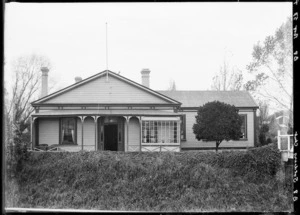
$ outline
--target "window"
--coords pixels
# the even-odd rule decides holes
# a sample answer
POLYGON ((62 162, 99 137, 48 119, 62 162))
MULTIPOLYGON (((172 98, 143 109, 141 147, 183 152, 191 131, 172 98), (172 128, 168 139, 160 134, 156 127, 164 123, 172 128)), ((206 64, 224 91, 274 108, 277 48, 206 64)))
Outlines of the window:
POLYGON ((76 119, 74 118, 62 118, 61 121, 61 139, 60 144, 76 144, 76 119))
POLYGON ((283 117, 281 116, 277 118, 279 123, 279 124, 283 124, 283 117))
POLYGON ((142 143, 179 143, 178 135, 179 131, 178 122, 176 121, 165 121, 161 120, 163 121, 142 121, 142 143))
POLYGON ((180 120, 181 118, 181 134, 180 132, 181 136, 181 140, 184 141, 186 140, 186 115, 184 114, 185 115, 181 115, 180 120))
POLYGON ((239 116, 243 117, 242 118, 242 123, 241 130, 242 136, 241 134, 240 139, 247 139, 247 116, 248 115, 244 114, 239 116))

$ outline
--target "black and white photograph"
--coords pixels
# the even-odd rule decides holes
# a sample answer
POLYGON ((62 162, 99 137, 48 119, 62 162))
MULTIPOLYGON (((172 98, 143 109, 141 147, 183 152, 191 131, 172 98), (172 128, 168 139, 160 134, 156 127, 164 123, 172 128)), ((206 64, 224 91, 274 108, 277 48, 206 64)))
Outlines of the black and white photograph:
POLYGON ((4 212, 124 212, 215 212, 219 213, 240 212, 294 212, 294 200, 295 147, 297 142, 294 124, 294 61, 293 40, 296 36, 292 25, 298 19, 293 12, 293 1, 276 2, 194 2, 68 3, 26 3, 10 2, 4 4, 4 102, 3 107, 4 191, 4 212))

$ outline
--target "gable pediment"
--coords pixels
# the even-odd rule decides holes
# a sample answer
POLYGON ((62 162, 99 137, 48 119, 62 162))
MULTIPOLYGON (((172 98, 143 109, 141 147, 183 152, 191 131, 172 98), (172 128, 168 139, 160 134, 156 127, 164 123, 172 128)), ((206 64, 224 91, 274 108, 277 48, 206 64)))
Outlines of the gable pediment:
POLYGON ((47 96, 36 101, 32 104, 76 104, 80 103, 87 104, 180 104, 180 103, 168 97, 130 80, 110 71, 104 71, 93 76, 47 96))

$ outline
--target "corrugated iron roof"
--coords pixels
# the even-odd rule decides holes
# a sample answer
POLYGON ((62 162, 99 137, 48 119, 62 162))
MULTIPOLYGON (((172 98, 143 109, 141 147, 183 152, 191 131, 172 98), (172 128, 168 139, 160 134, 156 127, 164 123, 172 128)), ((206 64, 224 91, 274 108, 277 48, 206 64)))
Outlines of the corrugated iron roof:
POLYGON ((182 103, 181 107, 198 107, 203 105, 207 103, 207 102, 218 101, 233 105, 237 107, 258 107, 258 106, 248 91, 156 91, 176 100, 182 103))

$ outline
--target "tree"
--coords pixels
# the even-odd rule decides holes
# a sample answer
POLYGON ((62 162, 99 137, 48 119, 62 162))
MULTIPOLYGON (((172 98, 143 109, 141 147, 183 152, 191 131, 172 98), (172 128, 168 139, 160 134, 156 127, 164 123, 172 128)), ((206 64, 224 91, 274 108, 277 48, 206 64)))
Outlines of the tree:
POLYGON ((169 86, 168 90, 171 91, 176 91, 176 84, 174 80, 170 80, 169 85, 169 86))
POLYGON ((6 104, 6 113, 10 121, 12 129, 13 135, 13 140, 14 144, 22 143, 22 140, 26 139, 28 141, 29 134, 30 128, 30 116, 34 109, 30 104, 31 102, 39 97, 39 93, 41 78, 41 73, 40 68, 44 66, 50 67, 50 62, 46 57, 35 55, 31 55, 20 57, 14 60, 12 64, 13 82, 11 86, 11 93, 10 97, 7 93, 6 104))
POLYGON ((263 124, 268 123, 269 115, 269 107, 267 103, 263 101, 259 101, 258 103, 259 107, 259 125, 261 126, 263 124))
POLYGON ((259 127, 258 138, 260 147, 261 146, 268 144, 272 142, 271 138, 270 129, 270 121, 269 112, 269 108, 268 104, 264 101, 260 101, 258 102, 259 106, 259 127))
POLYGON ((238 140, 242 134, 241 131, 242 119, 239 115, 237 109, 232 105, 217 101, 209 102, 204 105, 199 107, 196 118, 196 122, 193 126, 193 131, 195 135, 197 140, 216 141, 216 153, 219 146, 223 140, 229 141, 230 140, 238 140))
POLYGON ((269 126, 270 122, 269 113, 269 107, 267 103, 263 101, 259 101, 258 103, 259 107, 258 126, 258 134, 259 146, 262 146, 267 144, 271 142, 267 140, 271 140, 271 136, 269 132, 269 126))
POLYGON ((263 124, 260 126, 259 133, 259 140, 260 146, 266 145, 270 143, 271 138, 268 138, 267 140, 267 134, 269 131, 269 125, 267 124, 263 124))
POLYGON ((277 29, 274 35, 267 36, 262 44, 259 42, 254 45, 252 56, 253 58, 251 63, 247 67, 248 72, 254 76, 254 78, 245 84, 245 88, 250 91, 255 98, 267 101, 270 106, 276 111, 281 110, 289 110, 289 123, 293 126, 293 88, 292 90, 293 82, 292 68, 293 60, 292 33, 292 21, 289 17, 286 22, 277 29))
POLYGON ((242 87, 243 77, 241 70, 230 68, 229 64, 224 59, 223 66, 221 66, 219 71, 213 78, 213 82, 211 88, 213 90, 222 91, 226 91, 231 90, 236 91, 241 90, 242 87))
POLYGON ((5 143, 6 147, 9 143, 11 143, 13 139, 12 136, 12 124, 11 119, 8 113, 8 105, 7 107, 8 101, 8 93, 5 87, 4 88, 4 114, 3 118, 4 120, 5 134, 4 132, 5 139, 5 143))

